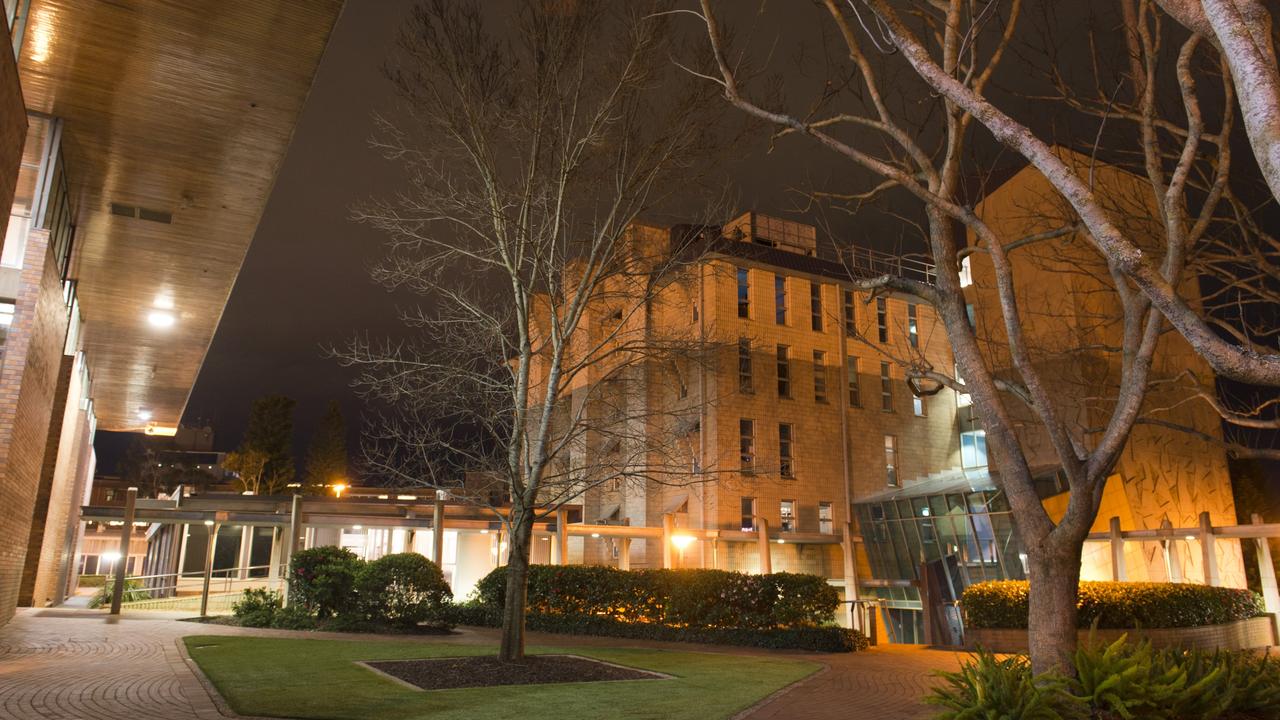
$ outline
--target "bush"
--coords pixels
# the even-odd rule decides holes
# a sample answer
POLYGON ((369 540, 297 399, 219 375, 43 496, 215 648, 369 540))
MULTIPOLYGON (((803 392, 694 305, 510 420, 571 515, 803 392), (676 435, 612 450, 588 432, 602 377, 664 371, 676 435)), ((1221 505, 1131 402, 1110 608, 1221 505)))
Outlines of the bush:
POLYGON ((1068 680, 1051 673, 1032 677, 1027 661, 1019 655, 1001 661, 989 653, 979 652, 956 673, 940 672, 943 681, 926 700, 945 709, 939 718, 1072 718, 1077 717, 1170 720, 1227 718, 1241 720, 1280 719, 1280 665, 1268 656, 1245 652, 1208 653, 1175 649, 1153 650, 1148 642, 1132 643, 1123 637, 1107 646, 1090 642, 1079 648, 1073 658, 1077 679, 1068 680))
MULTIPOLYGON (((1100 628, 1170 628, 1222 624, 1258 616, 1263 612, 1262 598, 1250 590, 1189 584, 1130 582, 1081 582, 1078 596, 1078 626, 1084 629, 1095 625, 1100 628)), ((1024 581, 991 581, 972 585, 964 591, 961 602, 967 627, 1026 629, 1028 621, 1028 583, 1024 581)))
POLYGON ((279 629, 294 630, 308 630, 315 629, 317 625, 315 617, 302 605, 292 604, 288 606, 278 609, 274 614, 271 621, 271 627, 279 629))
POLYGON ((274 618, 277 613, 281 608, 282 602, 281 594, 276 591, 259 588, 251 588, 244 590, 239 600, 233 604, 233 614, 238 620, 240 625, 247 627, 272 627, 274 618))
POLYGON ((93 587, 101 587, 107 582, 107 575, 95 574, 93 575, 80 575, 78 578, 78 586, 86 588, 93 587))
MULTIPOLYGON (((619 621, 696 628, 729 628, 770 629, 816 627, 833 622, 839 594, 821 577, 787 573, 756 575, 705 569, 623 571, 604 566, 559 566, 531 565, 528 586, 528 609, 530 613, 582 617, 604 617, 619 621)), ((474 597, 480 605, 502 609, 505 599, 506 567, 497 568, 477 584, 474 597)))
POLYGON ((439 567, 432 561, 416 553, 400 553, 385 556, 364 566, 360 571, 356 581, 356 589, 364 615, 372 621, 402 626, 414 626, 431 619, 440 620, 442 607, 452 599, 452 593, 439 567))
MULTIPOLYGON (((122 602, 130 602, 150 599, 150 593, 139 581, 126 578, 122 596, 122 602)), ((91 598, 88 603, 88 607, 95 609, 103 607, 110 607, 114 585, 114 579, 108 579, 91 598)))
POLYGON ((299 603, 321 620, 343 613, 350 612, 356 608, 355 584, 364 562, 348 549, 331 546, 322 546, 295 552, 290 562, 290 604, 299 603))
POLYGON ((1029 663, 1025 657, 1015 655, 1002 659, 981 650, 957 672, 937 672, 943 681, 926 699, 927 703, 942 707, 943 711, 937 715, 938 720, 964 720, 970 718, 1018 718, 1024 720, 1061 720, 1086 717, 1086 709, 1083 702, 1071 694, 1069 682, 1058 676, 1048 675, 1037 678, 1032 675, 1029 663))

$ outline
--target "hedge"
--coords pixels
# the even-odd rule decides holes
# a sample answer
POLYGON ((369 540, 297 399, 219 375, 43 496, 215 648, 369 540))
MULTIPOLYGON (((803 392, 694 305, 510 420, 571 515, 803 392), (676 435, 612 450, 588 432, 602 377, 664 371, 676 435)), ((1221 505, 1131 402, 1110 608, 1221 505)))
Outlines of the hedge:
MULTIPOLYGON (((822 652, 851 652, 865 650, 869 644, 867 638, 858 631, 834 626, 761 629, 743 628, 696 628, 625 622, 604 616, 554 615, 530 612, 526 617, 526 627, 530 630, 554 633, 741 646, 774 649, 792 649, 822 652)), ((455 605, 445 614, 449 624, 494 627, 501 626, 501 612, 497 607, 473 603, 455 605)))
MULTIPOLYGON (((1077 625, 1082 628, 1094 626, 1111 629, 1191 627, 1222 624, 1258 616, 1264 612, 1261 596, 1249 590, 1189 584, 1138 582, 1081 582, 1079 586, 1077 625)), ((978 583, 967 588, 963 593, 961 602, 967 626, 975 628, 1025 629, 1028 625, 1028 582, 1008 580, 978 583)))
MULTIPOLYGON (((819 576, 785 573, 754 575, 707 569, 620 570, 605 566, 561 566, 531 565, 528 580, 528 611, 532 614, 610 619, 623 622, 696 628, 771 629, 817 627, 832 623, 839 600, 836 590, 819 576)), ((474 596, 479 604, 500 609, 505 601, 506 567, 497 568, 478 583, 474 596)))

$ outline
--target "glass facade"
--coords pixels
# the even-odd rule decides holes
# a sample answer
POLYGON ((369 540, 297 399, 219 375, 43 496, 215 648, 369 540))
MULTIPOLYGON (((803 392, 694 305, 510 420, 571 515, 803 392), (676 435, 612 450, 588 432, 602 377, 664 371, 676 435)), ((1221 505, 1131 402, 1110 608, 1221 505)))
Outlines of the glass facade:
POLYGON ((956 598, 972 583, 1001 579, 1026 579, 1022 551, 1015 535, 1010 508, 1002 493, 993 486, 986 471, 915 484, 900 490, 886 492, 855 505, 855 512, 871 571, 871 578, 863 580, 863 595, 880 599, 892 642, 922 642, 923 612, 919 587, 923 570, 942 583, 938 593, 944 601, 956 598))

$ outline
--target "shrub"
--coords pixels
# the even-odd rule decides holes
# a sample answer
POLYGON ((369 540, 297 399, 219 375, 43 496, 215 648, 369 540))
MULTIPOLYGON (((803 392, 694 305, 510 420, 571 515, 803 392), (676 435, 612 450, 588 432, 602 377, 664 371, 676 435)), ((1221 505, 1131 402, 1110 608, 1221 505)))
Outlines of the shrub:
POLYGON ((385 556, 364 566, 357 577, 356 589, 365 616, 373 621, 405 626, 413 626, 431 619, 439 619, 442 607, 452 599, 452 593, 439 567, 432 561, 416 553, 400 553, 385 556))
POLYGON ((107 576, 100 574, 95 574, 91 575, 80 575, 78 578, 78 586, 86 588, 93 587, 102 587, 107 580, 107 576))
POLYGON ((274 614, 271 621, 271 627, 279 629, 294 630, 307 630, 314 629, 317 625, 315 617, 303 606, 296 604, 278 609, 274 614))
MULTIPOLYGON (((150 599, 150 593, 139 581, 126 578, 122 596, 122 602, 130 602, 150 599)), ((88 607, 95 609, 103 607, 110 607, 114 585, 114 578, 107 580, 89 600, 88 607)))
POLYGON ((295 552, 290 562, 290 603, 299 603, 322 620, 355 609, 355 582, 364 562, 348 549, 331 546, 322 546, 295 552))
POLYGON ((1029 663, 1025 657, 1015 655, 1002 659, 981 650, 957 672, 937 672, 942 681, 925 700, 944 709, 937 716, 938 720, 962 720, 970 718, 1018 718, 1024 720, 1061 720, 1086 717, 1086 704, 1071 694, 1069 682, 1062 677, 1050 675, 1033 677, 1029 663))
POLYGON ((1280 664, 1266 656, 1245 652, 1208 653, 1175 649, 1155 650, 1147 642, 1133 643, 1123 637, 1109 644, 1086 643, 1072 656, 1077 679, 1066 680, 1052 673, 1032 677, 1027 661, 1019 655, 1000 660, 982 651, 955 673, 938 673, 944 680, 926 700, 946 709, 940 718, 1062 718, 1077 717, 1176 720, 1227 718, 1241 720, 1280 719, 1280 664))
MULTIPOLYGON (((815 627, 833 622, 839 594, 821 577, 787 573, 756 575, 705 569, 623 571, 604 566, 557 566, 531 565, 527 592, 529 613, 586 617, 604 617, 626 622, 698 628, 740 628, 767 629, 815 627)), ((501 609, 505 600, 506 567, 497 568, 478 583, 473 597, 480 605, 501 609)))
MULTIPOLYGON (((1226 623, 1258 616, 1263 610, 1261 596, 1249 590, 1188 584, 1132 582, 1081 582, 1078 595, 1078 626, 1123 629, 1140 627, 1155 628, 1190 627, 1226 623)), ((964 591, 961 602, 967 626, 975 628, 1003 628, 1026 629, 1028 620, 1028 583, 1024 581, 990 581, 972 585, 964 591)))
POLYGON ((240 625, 247 627, 271 627, 276 613, 281 609, 282 599, 279 592, 260 588, 250 588, 244 590, 239 600, 233 604, 233 614, 238 620, 240 625))

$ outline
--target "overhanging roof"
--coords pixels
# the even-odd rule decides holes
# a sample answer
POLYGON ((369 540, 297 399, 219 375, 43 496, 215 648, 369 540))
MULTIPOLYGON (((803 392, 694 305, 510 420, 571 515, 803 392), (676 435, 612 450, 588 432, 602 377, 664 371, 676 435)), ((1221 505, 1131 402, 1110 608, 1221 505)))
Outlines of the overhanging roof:
POLYGON ((141 0, 32 0, 18 67, 27 108, 65 119, 63 150, 79 216, 71 274, 77 280, 86 349, 94 379, 93 395, 100 426, 110 430, 140 430, 139 412, 145 408, 159 424, 177 425, 267 200, 343 0, 183 0, 179 2, 145 2, 141 0), (111 214, 112 202, 173 214, 171 225, 111 214), (153 328, 146 319, 158 298, 171 298, 176 324, 168 328, 153 328))

